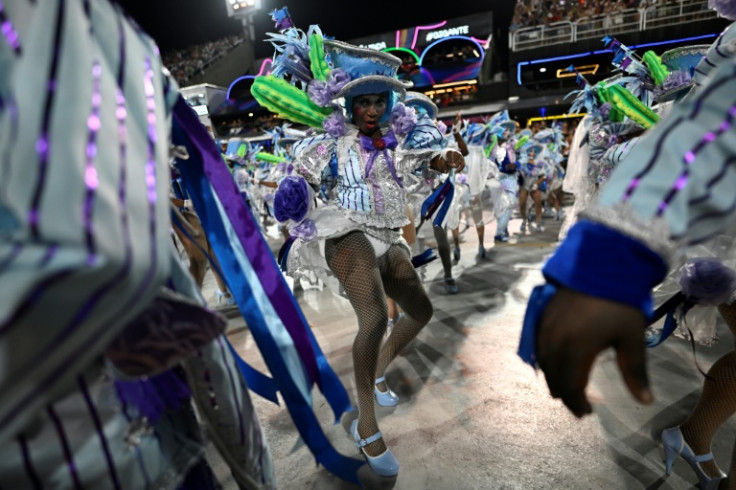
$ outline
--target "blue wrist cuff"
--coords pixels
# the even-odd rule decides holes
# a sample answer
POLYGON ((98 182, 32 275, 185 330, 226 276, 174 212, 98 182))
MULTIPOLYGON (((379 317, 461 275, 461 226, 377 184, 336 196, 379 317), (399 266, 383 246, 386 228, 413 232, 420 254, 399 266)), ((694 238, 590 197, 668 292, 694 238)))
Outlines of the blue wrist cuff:
POLYGON ((623 303, 639 309, 649 318, 653 312, 651 293, 652 288, 662 281, 668 270, 666 262, 657 254, 640 242, 606 226, 590 221, 581 221, 571 228, 566 238, 542 270, 545 277, 551 283, 563 286, 581 293, 623 303))

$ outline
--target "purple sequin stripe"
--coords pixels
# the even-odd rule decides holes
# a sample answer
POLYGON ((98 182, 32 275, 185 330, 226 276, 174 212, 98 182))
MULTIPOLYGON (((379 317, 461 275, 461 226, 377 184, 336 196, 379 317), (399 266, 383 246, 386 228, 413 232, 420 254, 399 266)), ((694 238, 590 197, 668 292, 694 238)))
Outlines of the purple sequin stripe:
POLYGON ((683 160, 685 167, 672 188, 660 205, 657 212, 656 216, 660 216, 665 212, 672 200, 688 183, 690 165, 694 162, 697 155, 703 148, 714 141, 720 136, 731 128, 735 116, 736 118, 736 105, 732 105, 729 109, 726 117, 715 132, 711 131, 707 132, 694 148, 685 153, 683 160))
POLYGON ((20 447, 23 459, 23 462, 26 474, 33 485, 34 490, 43 490, 43 485, 38 475, 33 466, 27 442, 24 435, 20 434, 17 438, 17 441, 20 447))
POLYGON ((85 231, 85 239, 88 253, 87 264, 91 266, 96 263, 96 251, 92 221, 92 215, 96 191, 99 186, 99 178, 95 163, 98 150, 96 140, 101 126, 100 113, 101 100, 100 83, 102 69, 100 64, 96 59, 92 65, 92 92, 90 113, 87 120, 88 136, 86 148, 85 177, 86 194, 82 212, 85 231))
POLYGON ((47 90, 44 105, 41 132, 36 141, 36 148, 39 158, 39 164, 38 175, 30 209, 28 215, 28 219, 33 239, 39 242, 40 238, 39 223, 39 209, 42 193, 46 183, 46 178, 50 148, 49 134, 52 110, 57 83, 57 75, 61 50, 61 42, 65 5, 65 0, 59 0, 53 39, 51 65, 47 85, 47 90))
MULTIPOLYGON (((667 131, 662 134, 657 143, 654 151, 648 163, 643 170, 638 173, 631 181, 626 191, 622 201, 626 202, 632 197, 633 193, 638 187, 643 177, 653 168, 655 163, 658 159, 665 139, 671 132, 667 131)), ((691 114, 686 118, 692 120, 697 116, 702 107, 703 101, 710 93, 714 91, 722 85, 730 81, 731 77, 725 77, 713 83, 711 83, 705 88, 696 101, 691 114)), ((679 116, 669 127, 675 127, 685 119, 679 116)), ((736 76, 736 70, 735 70, 732 76, 736 76)))
POLYGON ((83 376, 78 376, 78 385, 84 397, 88 410, 96 429, 105 457, 108 467, 109 474, 114 488, 120 490, 121 486, 116 472, 114 462, 99 415, 92 400, 85 380, 83 376))
POLYGON ((47 248, 46 252, 42 258, 39 264, 40 268, 46 267, 51 261, 55 257, 58 250, 58 244, 52 242, 47 248))
POLYGON ((18 33, 17 32, 10 21, 7 17, 2 2, 0 2, 0 29, 6 41, 16 54, 18 55, 22 54, 21 46, 18 33))
POLYGON ((47 412, 53 423, 56 429, 61 446, 66 459, 71 478, 74 483, 75 489, 82 490, 83 487, 80 481, 76 466, 74 462, 73 455, 68 442, 62 421, 59 418, 52 405, 47 405, 47 412))
MULTIPOLYGON (((131 299, 121 307, 121 311, 125 311, 135 306, 153 279, 157 265, 157 249, 155 237, 155 197, 156 178, 155 173, 155 147, 156 143, 155 124, 155 91, 153 85, 153 74, 150 58, 146 57, 145 61, 146 73, 145 78, 149 129, 148 133, 149 141, 149 158, 146 171, 146 180, 148 192, 149 205, 151 210, 150 224, 151 244, 151 263, 144 279, 131 299)), ((21 315, 25 313, 39 298, 48 286, 63 279, 75 271, 75 269, 65 269, 59 271, 48 278, 31 293, 14 313, 0 328, 0 335, 9 326, 14 324, 21 315)), ((53 372, 39 382, 35 388, 26 396, 18 400, 14 400, 14 406, 0 422, 0 427, 5 425, 22 411, 30 400, 53 385, 56 380, 62 373, 61 369, 53 372)), ((67 335, 70 329, 84 319, 90 307, 106 289, 106 285, 93 295, 77 314, 71 324, 61 331, 58 337, 59 341, 67 335)), ((69 352, 63 364, 67 364, 87 350, 98 336, 99 329, 90 332, 84 340, 74 351, 69 352)), ((47 354, 45 350, 38 355, 42 358, 47 354)), ((56 346, 58 342, 50 342, 50 346, 56 346)), ((125 63, 126 59, 122 57, 119 63, 125 63)), ((145 469, 141 460, 142 470, 145 474, 145 469)), ((38 361, 36 357, 29 365, 38 361)), ((100 329, 107 326, 101 323, 100 329)), ((117 316, 118 312, 114 312, 112 316, 117 316)))
POLYGON ((725 161, 720 171, 712 178, 707 182, 706 187, 706 192, 702 195, 689 201, 689 205, 691 206, 703 203, 711 197, 711 191, 712 187, 724 177, 729 167, 730 166, 736 163, 736 156, 732 156, 725 161))

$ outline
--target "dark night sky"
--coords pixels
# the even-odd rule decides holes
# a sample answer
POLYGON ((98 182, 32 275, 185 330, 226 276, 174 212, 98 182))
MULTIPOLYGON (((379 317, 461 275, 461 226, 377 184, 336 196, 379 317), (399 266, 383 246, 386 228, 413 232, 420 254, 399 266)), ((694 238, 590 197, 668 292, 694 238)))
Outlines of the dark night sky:
MULTIPOLYGON (((323 32, 327 35, 346 40, 418 25, 427 24, 448 18, 459 17, 490 10, 494 12, 494 34, 501 47, 506 47, 506 32, 515 0, 461 0, 449 1, 440 9, 432 8, 438 1, 372 0, 363 4, 370 6, 365 10, 360 10, 358 1, 347 0, 262 0, 262 10, 255 15, 256 57, 268 57, 274 53, 270 44, 260 42, 264 37, 265 32, 276 31, 267 12, 287 5, 295 25, 305 29, 311 24, 319 24, 323 32)), ((225 0, 118 0, 130 14, 158 43, 163 51, 208 41, 230 34, 236 34, 242 31, 240 23, 227 17, 225 0)))

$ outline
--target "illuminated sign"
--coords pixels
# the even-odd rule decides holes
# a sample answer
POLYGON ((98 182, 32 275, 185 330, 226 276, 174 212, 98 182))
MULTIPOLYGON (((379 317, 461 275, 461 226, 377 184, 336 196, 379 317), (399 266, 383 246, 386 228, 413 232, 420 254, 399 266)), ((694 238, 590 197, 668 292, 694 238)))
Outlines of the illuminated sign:
POLYGON ((388 47, 385 41, 380 41, 382 42, 378 42, 369 44, 359 44, 358 46, 362 48, 368 48, 376 50, 382 50, 388 47))
POLYGON ((437 30, 428 32, 425 37, 425 41, 429 43, 429 42, 451 36, 464 35, 468 35, 470 30, 470 26, 466 25, 444 29, 437 30))
POLYGON ((428 45, 438 40, 455 36, 471 37, 484 44, 493 33, 493 13, 489 11, 473 15, 444 20, 431 24, 416 26, 383 33, 367 37, 348 39, 349 43, 363 47, 381 50, 389 48, 403 48, 411 50, 420 55, 428 45))

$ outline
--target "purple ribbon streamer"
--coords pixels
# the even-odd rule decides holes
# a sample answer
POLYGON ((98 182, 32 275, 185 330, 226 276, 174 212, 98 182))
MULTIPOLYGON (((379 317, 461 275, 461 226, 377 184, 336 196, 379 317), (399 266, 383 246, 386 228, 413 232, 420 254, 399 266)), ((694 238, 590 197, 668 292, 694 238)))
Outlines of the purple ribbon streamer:
POLYGON ((288 297, 290 293, 286 287, 277 268, 273 267, 271 251, 266 245, 257 226, 242 218, 249 213, 234 181, 216 151, 210 151, 216 148, 209 139, 209 134, 198 129, 201 124, 192 111, 187 106, 185 110, 175 110, 175 116, 180 124, 187 132, 192 142, 200 151, 205 172, 233 227, 241 243, 243 249, 254 270, 261 279, 262 286, 292 339, 311 382, 321 386, 321 379, 319 375, 314 351, 307 333, 301 327, 301 317, 288 297))

